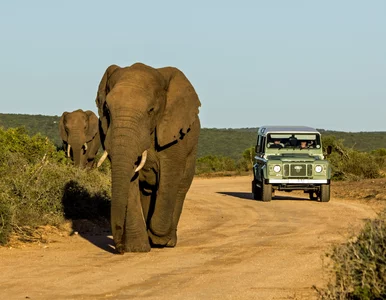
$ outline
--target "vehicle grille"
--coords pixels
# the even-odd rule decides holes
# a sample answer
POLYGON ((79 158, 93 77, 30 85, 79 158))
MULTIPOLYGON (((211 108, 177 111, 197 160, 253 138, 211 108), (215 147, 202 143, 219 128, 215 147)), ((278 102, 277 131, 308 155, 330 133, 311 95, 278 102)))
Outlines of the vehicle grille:
POLYGON ((293 163, 291 164, 284 164, 283 169, 284 173, 284 177, 296 178, 303 177, 311 177, 312 175, 312 164, 297 163, 293 163))

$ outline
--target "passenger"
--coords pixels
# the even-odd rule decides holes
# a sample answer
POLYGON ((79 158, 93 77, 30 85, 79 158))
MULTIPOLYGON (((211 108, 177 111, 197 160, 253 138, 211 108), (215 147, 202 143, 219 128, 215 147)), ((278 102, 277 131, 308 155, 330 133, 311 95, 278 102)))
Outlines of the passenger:
POLYGON ((273 144, 272 142, 269 143, 269 147, 272 148, 280 148, 284 147, 284 144, 281 143, 280 140, 274 140, 273 144))
POLYGON ((301 150, 302 149, 308 148, 307 143, 306 141, 301 141, 300 146, 301 150))

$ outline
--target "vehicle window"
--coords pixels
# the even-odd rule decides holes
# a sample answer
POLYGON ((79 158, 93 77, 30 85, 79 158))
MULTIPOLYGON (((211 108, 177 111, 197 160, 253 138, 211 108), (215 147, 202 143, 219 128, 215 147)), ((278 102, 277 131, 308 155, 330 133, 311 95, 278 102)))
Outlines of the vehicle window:
POLYGON ((268 134, 267 139, 267 148, 306 148, 310 149, 315 148, 320 149, 320 134, 315 134, 293 133, 294 134, 288 133, 284 134, 278 133, 271 133, 273 134, 268 134))

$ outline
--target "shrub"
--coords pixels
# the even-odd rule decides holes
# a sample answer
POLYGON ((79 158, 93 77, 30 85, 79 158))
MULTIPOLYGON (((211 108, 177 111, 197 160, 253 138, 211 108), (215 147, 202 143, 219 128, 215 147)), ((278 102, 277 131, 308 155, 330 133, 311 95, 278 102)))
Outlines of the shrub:
POLYGON ((234 171, 236 170, 236 164, 234 160, 228 157, 218 156, 209 155, 204 157, 197 159, 196 166, 196 174, 210 173, 213 172, 234 171))
MULTIPOLYGON (((12 219, 11 221, 12 215, 12 210, 11 203, 7 201, 6 197, 4 197, 3 191, 0 195, 0 244, 6 244, 12 232, 12 219)), ((1 189, 3 187, 1 186, 0 186, 1 189)))
POLYGON ((17 153, 21 155, 26 159, 28 163, 36 163, 44 158, 48 156, 50 157, 58 163, 65 163, 67 160, 64 154, 64 152, 56 150, 56 146, 46 137, 44 137, 39 134, 37 134, 31 137, 28 134, 25 128, 21 127, 22 128, 11 128, 7 130, 0 129, 0 144, 2 148, 2 153, 6 153, 9 152, 13 153, 17 153))
POLYGON ((384 169, 386 166, 386 150, 385 148, 381 148, 370 152, 370 154, 374 157, 376 162, 378 165, 380 169, 384 169))
POLYGON ((246 149, 245 149, 242 155, 242 160, 239 161, 240 168, 244 169, 246 171, 251 171, 253 166, 255 154, 255 147, 251 147, 246 149))
POLYGON ((386 299, 386 211, 384 211, 376 219, 366 222, 364 227, 358 236, 351 239, 346 243, 341 245, 335 246, 327 256, 332 259, 332 271, 335 278, 335 282, 329 282, 327 289, 316 289, 319 293, 320 299, 386 299))
POLYGON ((381 155, 384 151, 375 152, 377 155, 370 153, 362 152, 351 149, 345 148, 342 141, 337 139, 333 136, 329 136, 323 139, 323 146, 325 151, 328 146, 332 146, 333 152, 328 156, 332 169, 332 180, 354 180, 378 178, 381 176, 381 166, 380 162, 385 158, 381 155))
POLYGON ((51 225, 58 226, 65 221, 65 217, 70 218, 75 216, 90 217, 96 217, 95 211, 92 207, 93 204, 98 212, 106 206, 110 198, 110 177, 97 170, 83 170, 73 167, 72 164, 67 164, 63 151, 57 151, 53 143, 39 135, 29 138, 23 130, 11 129, 4 131, 0 129, 0 140, 5 149, 0 158, 0 244, 6 244, 11 234, 16 231, 20 234, 29 234, 33 228, 44 225, 51 225), (72 200, 77 203, 76 207, 84 211, 76 216, 74 208, 70 209, 72 200), (88 209, 82 209, 82 204, 88 209), (72 193, 68 192, 72 186, 72 193))

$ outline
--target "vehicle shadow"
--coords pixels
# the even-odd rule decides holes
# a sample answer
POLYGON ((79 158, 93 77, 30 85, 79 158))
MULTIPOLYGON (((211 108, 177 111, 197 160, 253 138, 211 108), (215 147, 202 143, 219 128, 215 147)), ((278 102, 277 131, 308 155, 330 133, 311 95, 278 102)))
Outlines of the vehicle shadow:
POLYGON ((65 185, 62 200, 64 215, 67 220, 71 220, 72 224, 72 231, 71 235, 79 235, 83 238, 101 249, 111 253, 116 254, 117 252, 114 247, 114 243, 111 236, 110 219, 110 200, 105 194, 99 193, 91 195, 87 190, 87 189, 74 180, 70 180, 65 185))
MULTIPOLYGON (((300 197, 299 195, 293 196, 295 195, 285 195, 281 194, 279 195, 273 195, 272 197, 272 201, 314 201, 316 200, 311 200, 307 197, 309 196, 300 197)), ((239 198, 242 199, 247 200, 260 201, 255 199, 254 200, 251 192, 216 192, 219 194, 226 195, 239 198)))

